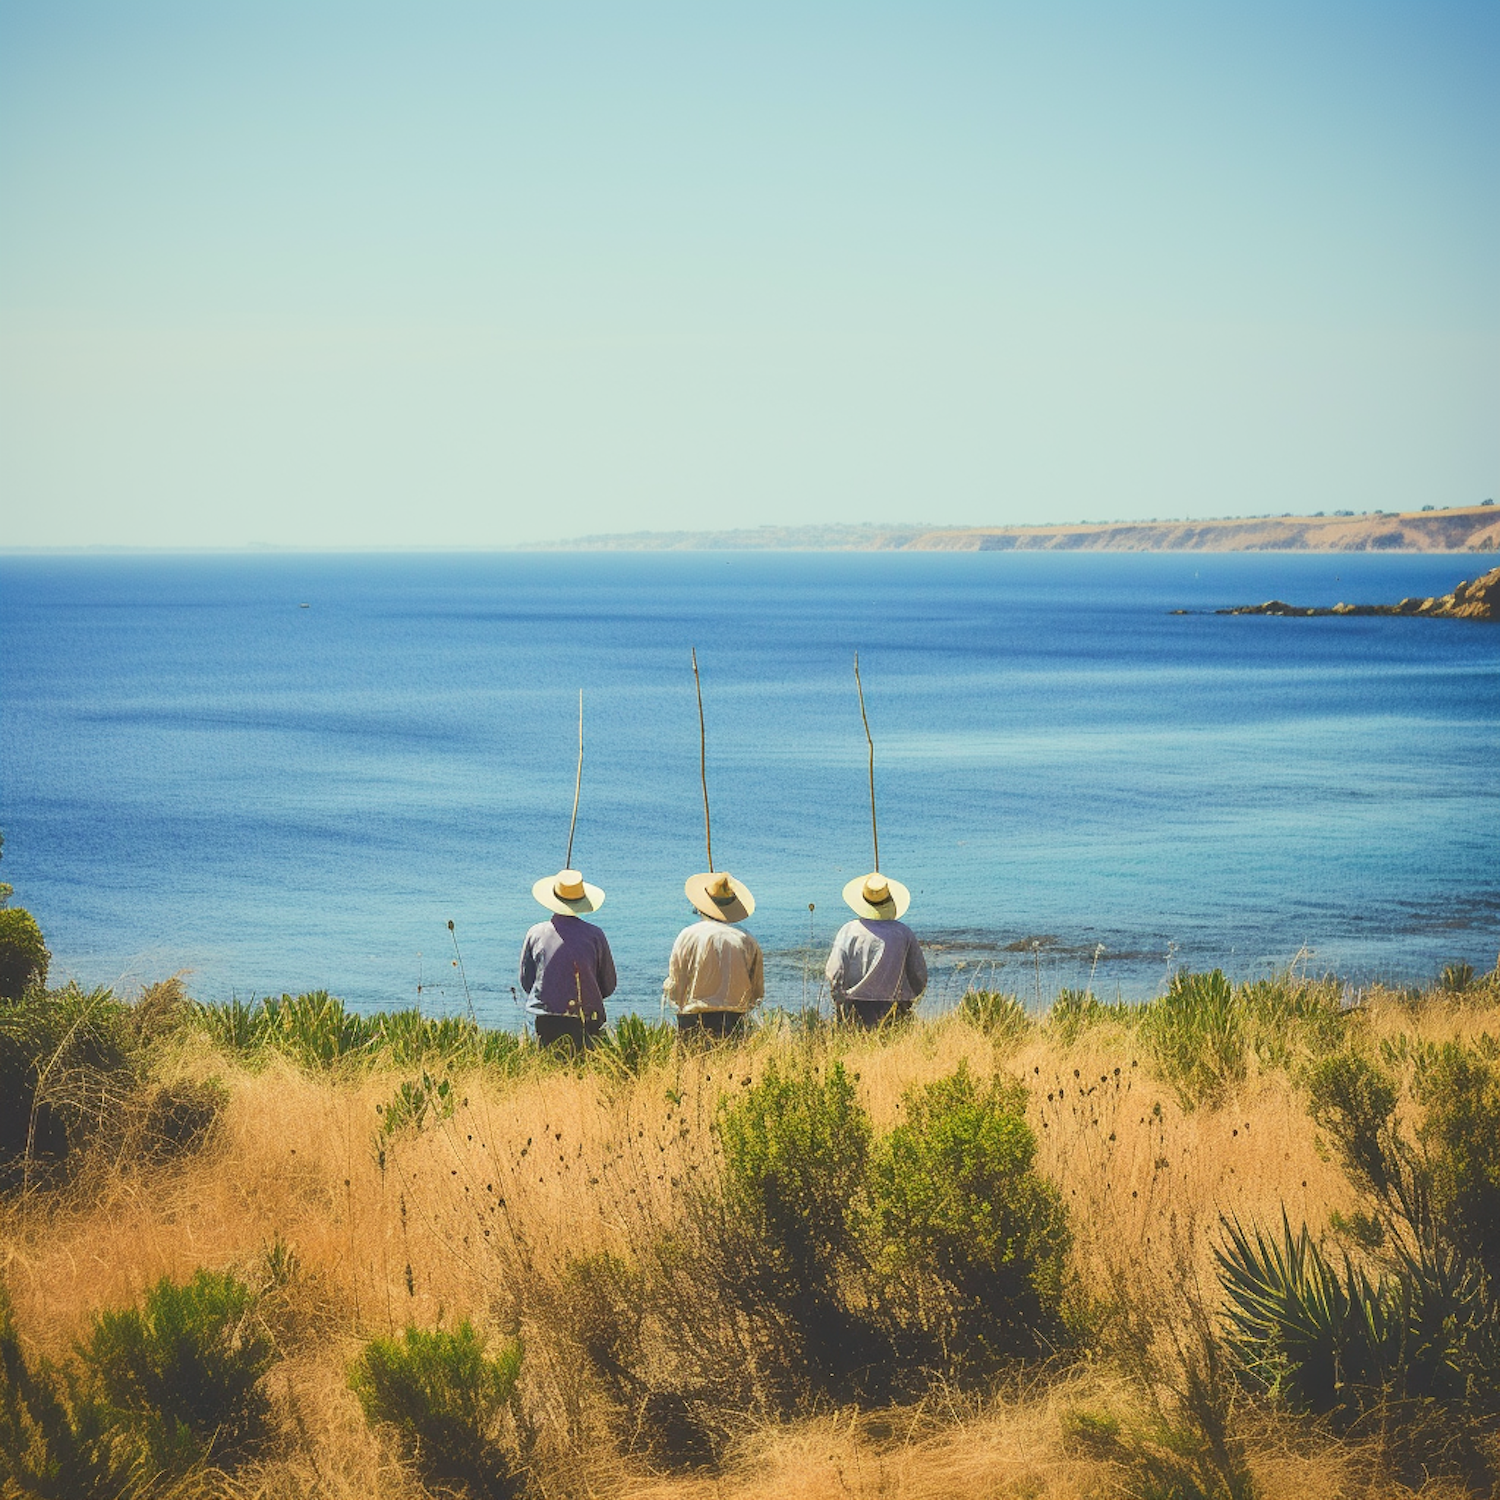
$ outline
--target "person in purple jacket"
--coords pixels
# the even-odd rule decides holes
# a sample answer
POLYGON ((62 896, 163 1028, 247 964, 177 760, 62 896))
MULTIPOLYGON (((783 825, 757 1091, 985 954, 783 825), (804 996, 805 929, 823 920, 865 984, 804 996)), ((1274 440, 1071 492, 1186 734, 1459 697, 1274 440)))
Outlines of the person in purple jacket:
POLYGON ((602 1029, 605 1021, 604 1000, 616 989, 616 971, 607 936, 599 926, 584 920, 582 914, 597 911, 606 899, 603 889, 585 883, 579 871, 565 870, 537 881, 532 888, 535 899, 554 915, 528 929, 520 958, 520 986, 527 994, 526 1009, 533 1019, 539 1044, 549 1047, 566 1037, 580 1051, 602 1029))
POLYGON ((837 934, 825 969, 838 1018, 871 1030, 891 1018, 904 1019, 927 986, 928 972, 922 949, 911 929, 899 919, 910 905, 909 888, 876 872, 848 882, 842 897, 858 916, 844 925, 837 934))

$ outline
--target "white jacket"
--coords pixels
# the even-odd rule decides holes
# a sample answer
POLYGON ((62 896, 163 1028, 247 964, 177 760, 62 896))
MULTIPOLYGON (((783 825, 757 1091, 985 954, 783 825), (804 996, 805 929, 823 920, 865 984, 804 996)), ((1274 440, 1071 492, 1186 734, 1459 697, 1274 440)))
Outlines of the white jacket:
POLYGON ((763 960, 759 945, 749 933, 728 923, 704 919, 684 929, 675 940, 663 989, 666 998, 682 1015, 717 1010, 744 1014, 764 998, 763 960))

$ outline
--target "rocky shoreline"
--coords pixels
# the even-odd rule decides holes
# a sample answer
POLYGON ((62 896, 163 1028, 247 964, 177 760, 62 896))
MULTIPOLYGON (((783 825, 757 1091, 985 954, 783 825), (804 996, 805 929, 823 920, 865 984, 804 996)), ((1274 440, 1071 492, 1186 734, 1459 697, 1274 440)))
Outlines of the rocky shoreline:
POLYGON ((1449 595, 1423 598, 1408 597, 1395 604, 1350 604, 1341 602, 1329 608, 1302 607, 1275 600, 1256 605, 1237 606, 1214 611, 1220 615, 1265 615, 1295 617, 1392 615, 1466 619, 1492 622, 1500 620, 1500 568, 1496 568, 1474 580, 1461 582, 1449 595))

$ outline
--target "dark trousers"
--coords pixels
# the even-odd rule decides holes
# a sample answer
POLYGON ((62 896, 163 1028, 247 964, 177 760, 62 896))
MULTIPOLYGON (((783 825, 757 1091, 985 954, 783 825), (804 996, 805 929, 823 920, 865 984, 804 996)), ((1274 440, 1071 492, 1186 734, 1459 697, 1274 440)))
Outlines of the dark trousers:
POLYGON ((838 1003, 837 1010, 839 1019, 847 1024, 854 1024, 866 1030, 874 1030, 887 1023, 895 1024, 906 1020, 911 1016, 913 1001, 899 1001, 845 1000, 838 1003))
POLYGON ((744 1018, 741 1013, 729 1011, 705 1011, 678 1015, 679 1035, 686 1036, 708 1034, 718 1038, 726 1038, 736 1035, 741 1031, 744 1018))
POLYGON ((578 1016, 540 1014, 533 1016, 538 1044, 547 1049, 565 1040, 574 1048, 580 1051, 590 1044, 603 1028, 603 1016, 589 1018, 587 1022, 578 1016))

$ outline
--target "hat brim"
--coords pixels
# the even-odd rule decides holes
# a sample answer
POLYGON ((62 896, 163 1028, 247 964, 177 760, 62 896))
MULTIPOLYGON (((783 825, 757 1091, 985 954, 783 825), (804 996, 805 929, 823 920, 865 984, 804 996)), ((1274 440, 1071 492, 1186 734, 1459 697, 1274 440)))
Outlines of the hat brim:
POLYGON ((708 891, 709 882, 718 880, 720 873, 704 872, 690 877, 685 881, 684 890, 688 900, 701 914, 711 920, 734 923, 749 917, 755 910, 754 897, 746 885, 728 876, 733 898, 727 902, 717 901, 708 891))
POLYGON ((604 904, 605 896, 603 889, 584 882, 584 896, 573 900, 567 900, 556 895, 554 888, 557 877, 554 873, 535 882, 532 888, 533 897, 544 907, 557 914, 580 915, 598 910, 604 904))
POLYGON ((899 919, 910 907, 910 891, 902 882, 886 878, 890 894, 889 900, 877 906, 867 901, 863 896, 863 888, 870 875, 861 875, 848 882, 842 892, 843 900, 859 916, 880 920, 899 919))

